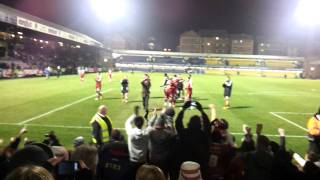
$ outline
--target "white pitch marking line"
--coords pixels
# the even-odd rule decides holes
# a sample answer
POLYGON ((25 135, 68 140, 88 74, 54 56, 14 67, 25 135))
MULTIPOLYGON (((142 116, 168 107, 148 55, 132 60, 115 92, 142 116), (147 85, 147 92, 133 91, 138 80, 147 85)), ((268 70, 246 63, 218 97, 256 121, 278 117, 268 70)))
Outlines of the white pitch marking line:
MULTIPOLYGON (((71 106, 82 102, 88 99, 95 97, 96 96, 95 94, 87 97, 85 97, 83 98, 68 104, 54 109, 44 113, 31 118, 25 120, 18 123, 20 125, 22 125, 35 120, 43 117, 56 112, 62 110, 71 106)), ((108 89, 108 90, 101 92, 103 93, 111 91, 113 89, 108 89)))
POLYGON ((276 117, 285 121, 301 129, 307 132, 308 132, 308 129, 305 128, 299 125, 298 124, 291 121, 286 118, 283 117, 279 115, 274 112, 268 112, 271 114, 276 117))
POLYGON ((312 94, 308 94, 300 93, 301 94, 297 93, 295 94, 275 93, 269 93, 265 92, 267 93, 260 92, 262 93, 256 92, 258 93, 247 93, 247 95, 258 95, 273 96, 289 96, 296 97, 300 96, 311 97, 320 97, 320 96, 312 94))
MULTIPOLYGON (((58 128, 75 129, 91 129, 91 127, 89 126, 74 126, 60 125, 56 125, 38 124, 23 124, 27 126, 41 127, 58 128)), ((306 138, 306 136, 300 135, 287 135, 284 137, 293 138, 306 138)), ((8 125, 17 126, 21 126, 21 124, 17 123, 0 123, 0 125, 8 125)), ((238 132, 231 132, 231 134, 236 135, 244 135, 244 133, 238 132)), ((280 137, 279 135, 267 134, 263 134, 270 137, 280 137)), ((125 130, 125 128, 114 128, 116 129, 125 130)))
POLYGON ((281 114, 291 114, 304 115, 311 115, 315 113, 308 113, 294 112, 274 112, 272 113, 281 114))

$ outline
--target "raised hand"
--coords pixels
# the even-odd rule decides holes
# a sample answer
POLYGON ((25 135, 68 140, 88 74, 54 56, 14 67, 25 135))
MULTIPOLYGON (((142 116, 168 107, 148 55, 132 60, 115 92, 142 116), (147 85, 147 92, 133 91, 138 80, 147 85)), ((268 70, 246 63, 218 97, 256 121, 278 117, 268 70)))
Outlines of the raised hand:
POLYGON ((154 116, 158 115, 157 114, 157 108, 154 108, 153 115, 154 116))
POLYGON ((209 104, 208 107, 211 109, 215 109, 217 107, 213 104, 209 104))
POLYGON ((139 108, 139 106, 135 106, 134 109, 134 113, 135 115, 139 115, 140 106, 139 108))
POLYGON ((285 136, 285 130, 281 128, 278 128, 279 135, 281 136, 285 136))
POLYGON ((243 124, 243 132, 246 134, 251 134, 251 127, 247 126, 249 125, 243 124))
POLYGON ((27 127, 25 126, 20 130, 19 134, 23 134, 27 133, 27 127))
POLYGON ((198 102, 196 100, 195 105, 196 103, 196 108, 200 111, 201 111, 202 113, 203 109, 202 105, 198 102))

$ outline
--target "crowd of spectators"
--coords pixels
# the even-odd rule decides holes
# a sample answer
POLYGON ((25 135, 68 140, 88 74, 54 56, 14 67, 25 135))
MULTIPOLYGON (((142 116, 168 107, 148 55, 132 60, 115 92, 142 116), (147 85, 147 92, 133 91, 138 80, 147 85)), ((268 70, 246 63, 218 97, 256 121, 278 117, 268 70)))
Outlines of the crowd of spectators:
POLYGON ((251 127, 243 124, 243 137, 239 146, 236 142, 235 137, 228 131, 229 125, 227 120, 217 117, 214 104, 208 105, 212 116, 208 116, 199 102, 186 102, 176 117, 174 108, 165 108, 160 112, 155 109, 149 120, 139 114, 139 107, 135 107, 131 116, 126 120, 125 125, 126 140, 124 133, 118 129, 112 128, 108 141, 99 145, 84 142, 84 138, 80 136, 74 140, 74 148, 68 150, 61 145, 57 137, 53 131, 49 132, 43 142, 25 141, 23 148, 18 148, 23 135, 27 133, 27 129, 23 127, 16 137, 11 139, 11 143, 1 149, 0 160, 0 179, 13 180, 31 180, 72 179, 101 180, 105 179, 126 180, 134 179, 141 180, 164 180, 168 179, 191 180, 216 180, 240 180, 245 179, 249 180, 294 179, 315 179, 320 177, 320 158, 319 154, 311 150, 307 153, 306 158, 302 158, 291 150, 287 150, 286 145, 285 130, 279 127, 279 143, 272 141, 262 133, 263 125, 258 123, 254 134, 251 127), (191 109, 197 109, 200 115, 194 115, 189 119, 184 119, 184 114, 191 109))
POLYGON ((65 43, 53 41, 42 40, 40 39, 24 37, 23 39, 15 38, 6 40, 8 47, 4 57, 0 57, 0 69, 7 70, 17 71, 30 70, 42 70, 49 66, 54 67, 61 66, 65 70, 65 74, 71 74, 76 72, 78 66, 93 67, 100 67, 102 62, 100 54, 100 49, 84 45, 75 45, 71 43, 65 42, 65 43))

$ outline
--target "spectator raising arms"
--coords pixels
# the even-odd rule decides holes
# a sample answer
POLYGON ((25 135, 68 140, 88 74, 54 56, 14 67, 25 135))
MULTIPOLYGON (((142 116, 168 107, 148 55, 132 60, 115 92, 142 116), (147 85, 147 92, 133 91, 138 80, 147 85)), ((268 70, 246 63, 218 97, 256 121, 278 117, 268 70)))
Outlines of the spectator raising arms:
POLYGON ((154 111, 154 117, 149 121, 148 125, 149 145, 148 150, 149 148, 149 159, 150 163, 155 165, 161 168, 163 172, 167 175, 169 163, 168 162, 169 155, 170 151, 170 147, 172 139, 175 134, 171 127, 166 125, 171 122, 167 122, 167 117, 165 114, 161 114, 159 117, 156 113, 156 108, 154 111))
POLYGON ((209 119, 207 115, 203 110, 202 106, 199 102, 195 102, 195 107, 201 112, 201 117, 196 115, 191 117, 188 123, 188 127, 184 129, 183 121, 184 113, 191 105, 191 101, 187 101, 183 106, 182 111, 178 115, 176 122, 176 129, 181 142, 180 141, 183 150, 181 153, 183 161, 193 161, 199 163, 201 168, 201 173, 205 179, 207 174, 209 157, 210 137, 210 124, 209 119))
POLYGON ((134 109, 134 114, 129 117, 126 121, 125 125, 125 129, 128 136, 128 146, 130 157, 130 162, 131 176, 129 177, 134 177, 135 174, 138 168, 143 164, 147 162, 147 157, 148 137, 148 133, 146 129, 143 129, 144 119, 142 116, 139 116, 139 108, 137 105, 134 109), (136 127, 133 127, 133 123, 134 125, 136 127))

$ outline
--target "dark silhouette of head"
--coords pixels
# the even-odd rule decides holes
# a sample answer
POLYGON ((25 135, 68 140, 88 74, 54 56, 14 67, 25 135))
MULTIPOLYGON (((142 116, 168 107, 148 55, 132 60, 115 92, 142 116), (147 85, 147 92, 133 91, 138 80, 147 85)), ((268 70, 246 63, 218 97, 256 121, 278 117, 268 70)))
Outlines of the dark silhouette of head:
POLYGON ((111 133, 111 135, 110 139, 116 141, 124 141, 124 139, 123 135, 122 135, 120 130, 116 129, 113 129, 111 133))
POLYGON ((201 118, 199 116, 195 115, 191 117, 188 124, 188 128, 191 129, 201 129, 201 118))
POLYGON ((227 130, 229 127, 228 121, 227 120, 222 118, 223 119, 220 119, 221 124, 221 128, 225 130, 227 130))
POLYGON ((165 120, 166 122, 165 117, 164 115, 159 115, 161 116, 157 118, 155 122, 154 127, 157 129, 163 129, 165 126, 165 120))
POLYGON ((142 129, 142 127, 144 123, 144 118, 140 116, 136 116, 134 119, 134 123, 135 125, 138 129, 142 129))
POLYGON ((173 118, 175 114, 174 108, 170 107, 166 109, 165 112, 166 115, 169 116, 173 118))

